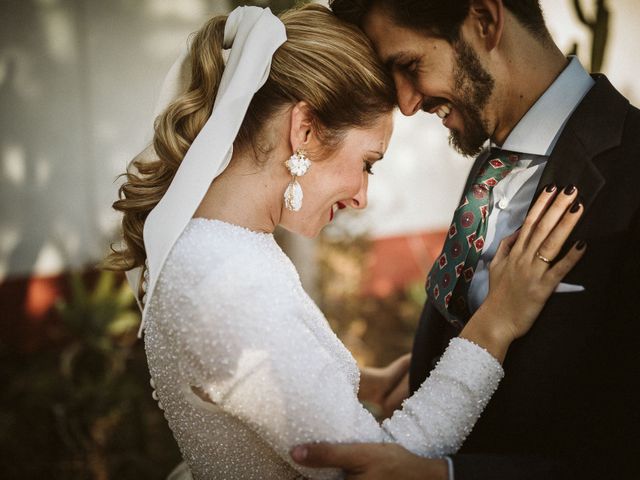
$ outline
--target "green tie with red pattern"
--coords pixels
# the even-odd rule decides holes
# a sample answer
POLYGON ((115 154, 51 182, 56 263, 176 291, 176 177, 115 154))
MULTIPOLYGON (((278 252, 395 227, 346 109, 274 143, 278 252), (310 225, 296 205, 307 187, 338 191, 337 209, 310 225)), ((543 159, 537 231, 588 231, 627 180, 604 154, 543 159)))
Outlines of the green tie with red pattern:
POLYGON ((496 149, 491 151, 486 161, 479 171, 474 181, 456 211, 441 254, 436 260, 427 278, 426 290, 430 299, 443 316, 458 329, 462 329, 470 316, 467 300, 469 288, 484 246, 488 217, 491 210, 491 193, 494 187, 511 172, 518 160, 518 156, 511 152, 496 149))

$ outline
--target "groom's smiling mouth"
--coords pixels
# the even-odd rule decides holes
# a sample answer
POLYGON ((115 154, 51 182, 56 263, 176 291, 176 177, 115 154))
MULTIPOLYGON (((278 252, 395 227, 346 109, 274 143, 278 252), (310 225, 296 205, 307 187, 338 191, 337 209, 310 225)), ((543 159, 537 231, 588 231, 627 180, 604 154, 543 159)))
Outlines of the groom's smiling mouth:
POLYGON ((435 113, 439 116, 438 117, 444 120, 451 112, 452 107, 451 104, 446 104, 441 106, 437 109, 435 113))
POLYGON ((433 98, 428 100, 423 103, 422 110, 428 113, 435 114, 445 123, 447 118, 450 114, 453 108, 452 103, 447 100, 443 98, 433 98))

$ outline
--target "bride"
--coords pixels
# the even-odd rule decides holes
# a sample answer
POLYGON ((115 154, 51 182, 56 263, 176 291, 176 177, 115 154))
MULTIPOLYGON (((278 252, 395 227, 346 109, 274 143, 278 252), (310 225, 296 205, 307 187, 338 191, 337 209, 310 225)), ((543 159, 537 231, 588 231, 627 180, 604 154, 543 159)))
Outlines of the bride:
POLYGON ((518 236, 504 242, 492 266, 490 292, 486 301, 450 346, 421 388, 381 425, 358 401, 359 371, 355 362, 301 286, 296 270, 271 235, 277 225, 305 236, 315 236, 342 208, 366 208, 368 176, 384 155, 391 133, 395 94, 392 81, 378 63, 365 37, 320 6, 306 6, 275 17, 268 9, 241 7, 227 17, 212 18, 192 38, 188 51, 176 62, 165 82, 152 148, 132 162, 113 208, 123 213, 124 247, 107 258, 109 267, 128 271, 143 309, 146 353, 155 393, 185 460, 184 475, 192 478, 247 479, 340 478, 340 471, 307 469, 290 461, 289 451, 294 445, 316 441, 347 442, 395 442, 422 456, 441 456, 457 451, 504 375, 500 364, 512 340, 526 333, 553 289, 584 253, 574 247, 553 267, 531 260, 541 244, 557 254, 581 214, 564 213, 576 197, 544 191, 518 236))

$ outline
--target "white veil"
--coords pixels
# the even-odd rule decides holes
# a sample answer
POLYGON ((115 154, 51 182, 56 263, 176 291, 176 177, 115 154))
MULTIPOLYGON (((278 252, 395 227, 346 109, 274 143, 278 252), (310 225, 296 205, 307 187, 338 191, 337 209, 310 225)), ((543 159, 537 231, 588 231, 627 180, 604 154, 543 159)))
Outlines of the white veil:
MULTIPOLYGON (((166 258, 198 207, 213 180, 225 170, 232 156, 234 142, 253 96, 268 79, 273 54, 286 40, 286 32, 283 23, 267 9, 256 7, 238 7, 227 18, 224 35, 224 48, 230 50, 211 115, 187 151, 168 189, 161 200, 149 214, 145 222, 143 235, 147 258, 146 294, 142 305, 142 320, 138 335, 142 335, 147 309, 166 258)), ((188 51, 186 48, 171 68, 164 82, 155 111, 156 115, 160 113, 185 90, 188 80, 188 51)), ((126 272, 128 280, 136 295, 138 291, 141 267, 126 272)))

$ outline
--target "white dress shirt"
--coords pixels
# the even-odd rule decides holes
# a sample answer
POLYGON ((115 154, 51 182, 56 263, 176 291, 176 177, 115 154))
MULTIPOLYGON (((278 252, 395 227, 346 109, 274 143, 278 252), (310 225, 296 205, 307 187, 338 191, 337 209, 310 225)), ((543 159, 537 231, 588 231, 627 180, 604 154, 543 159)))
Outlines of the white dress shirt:
MULTIPOLYGON (((520 159, 510 174, 493 188, 491 200, 493 206, 489 216, 484 248, 469 290, 469 303, 471 312, 475 311, 486 298, 489 288, 488 266, 495 255, 502 239, 514 233, 523 223, 549 157, 568 119, 595 82, 584 69, 576 57, 572 57, 567 66, 545 92, 521 119, 509 135, 502 146, 491 145, 505 150, 518 152, 520 159)), ((563 285, 558 291, 580 291, 583 287, 563 285)))

